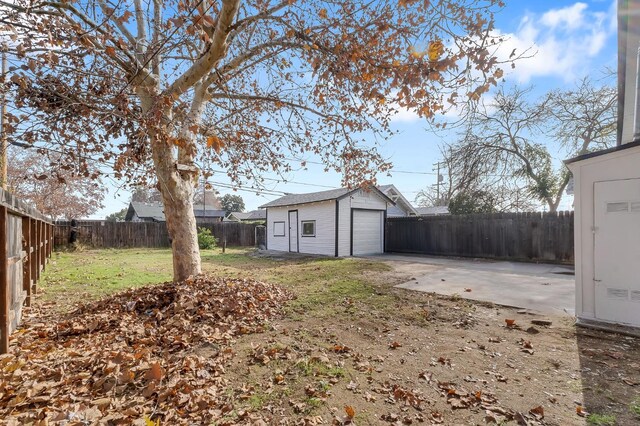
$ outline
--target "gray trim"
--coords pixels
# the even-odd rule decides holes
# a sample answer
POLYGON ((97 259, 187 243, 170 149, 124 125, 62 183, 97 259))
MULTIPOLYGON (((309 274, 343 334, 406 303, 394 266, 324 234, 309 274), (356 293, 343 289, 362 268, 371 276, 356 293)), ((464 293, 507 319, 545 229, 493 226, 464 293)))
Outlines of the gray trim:
POLYGON ((334 222, 335 228, 335 257, 339 257, 339 200, 336 199, 335 204, 335 224, 334 222))
POLYGON ((640 146, 640 139, 632 142, 620 145, 607 149, 599 151, 589 153, 578 156, 564 161, 565 164, 569 164, 604 155, 640 146))
POLYGON ((268 250, 268 244, 269 240, 268 235, 268 210, 266 210, 265 223, 265 249, 268 250))
POLYGON ((316 220, 300 220, 300 226, 301 228, 300 237, 311 238, 315 238, 316 236, 316 220), (306 223, 313 223, 313 235, 305 235, 304 230, 304 224, 306 223))
POLYGON ((300 243, 299 238, 300 233, 298 228, 299 218, 299 213, 297 209, 293 209, 295 210, 288 210, 287 218, 287 222, 289 225, 289 233, 288 240, 289 248, 289 252, 293 252, 291 250, 291 213, 295 212, 296 214, 296 237, 297 247, 296 253, 300 253, 300 246, 299 248, 300 243))
POLYGON ((286 222, 284 221, 274 221, 273 224, 273 232, 272 230, 273 237, 285 237, 286 235, 286 222), (279 224, 277 223, 282 223, 283 225, 283 231, 284 233, 282 235, 274 233, 276 232, 275 228, 275 224, 279 224))

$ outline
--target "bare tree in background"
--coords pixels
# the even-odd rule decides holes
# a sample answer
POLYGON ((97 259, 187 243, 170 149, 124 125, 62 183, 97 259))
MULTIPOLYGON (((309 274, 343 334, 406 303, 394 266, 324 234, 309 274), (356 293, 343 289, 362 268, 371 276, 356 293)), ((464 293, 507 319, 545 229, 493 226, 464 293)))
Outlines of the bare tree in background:
POLYGON ((504 192, 509 186, 517 188, 524 186, 523 191, 516 190, 518 204, 535 200, 542 202, 551 211, 556 211, 570 179, 570 173, 564 165, 555 163, 547 145, 538 141, 547 137, 559 142, 560 150, 555 155, 566 158, 610 146, 615 143, 617 91, 614 87, 605 83, 597 87, 590 79, 586 78, 579 82, 575 89, 550 91, 539 103, 530 99, 532 89, 514 86, 510 90, 501 85, 492 100, 480 102, 469 122, 467 130, 459 142, 449 146, 446 160, 452 167, 453 183, 461 182, 467 187, 469 181, 476 182, 475 189, 492 187, 491 193, 504 192), (473 171, 471 179, 467 179, 469 166, 473 171))
MULTIPOLYGON (((506 212, 529 211, 534 210, 536 206, 535 200, 527 194, 525 183, 511 178, 505 179, 506 170, 499 168, 495 164, 487 163, 484 158, 473 155, 468 152, 468 148, 464 140, 454 144, 451 144, 441 148, 441 160, 444 165, 441 173, 443 177, 438 193, 433 186, 419 192, 415 200, 416 204, 423 207, 448 206, 457 197, 466 199, 473 198, 473 194, 480 195, 483 200, 479 203, 484 207, 477 209, 484 211, 506 212)), ((472 133, 472 128, 467 130, 472 133)))

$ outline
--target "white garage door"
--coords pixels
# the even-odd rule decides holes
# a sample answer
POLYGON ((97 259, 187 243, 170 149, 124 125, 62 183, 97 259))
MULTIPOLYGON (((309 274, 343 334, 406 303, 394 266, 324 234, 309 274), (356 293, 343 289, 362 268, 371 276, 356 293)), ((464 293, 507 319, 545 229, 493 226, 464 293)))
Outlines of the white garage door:
POLYGON ((363 255, 378 254, 383 253, 383 212, 371 210, 353 210, 353 256, 363 255))

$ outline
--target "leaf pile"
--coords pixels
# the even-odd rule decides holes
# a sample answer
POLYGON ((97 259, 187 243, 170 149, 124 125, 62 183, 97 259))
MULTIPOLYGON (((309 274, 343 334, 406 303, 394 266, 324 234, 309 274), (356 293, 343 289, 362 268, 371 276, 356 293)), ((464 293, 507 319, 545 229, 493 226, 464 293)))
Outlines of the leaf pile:
POLYGON ((24 330, 18 333, 12 353, 0 357, 0 418, 8 419, 10 424, 42 424, 65 421, 69 424, 143 424, 159 420, 164 424, 207 424, 223 417, 234 408, 225 402, 223 393, 225 388, 224 365, 233 355, 230 346, 235 336, 262 331, 266 320, 281 313, 282 304, 292 298, 291 294, 277 286, 247 279, 227 279, 201 276, 178 284, 171 283, 127 291, 101 301, 86 305, 58 321, 43 321, 42 317, 29 318, 24 330))

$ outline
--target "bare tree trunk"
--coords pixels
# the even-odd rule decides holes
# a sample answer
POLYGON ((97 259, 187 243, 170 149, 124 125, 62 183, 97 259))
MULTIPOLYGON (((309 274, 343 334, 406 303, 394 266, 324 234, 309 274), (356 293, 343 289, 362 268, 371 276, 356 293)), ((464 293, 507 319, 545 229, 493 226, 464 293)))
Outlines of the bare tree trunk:
POLYGON ((194 178, 187 172, 179 172, 172 152, 174 148, 166 141, 157 139, 152 142, 153 158, 158 178, 158 184, 163 200, 164 210, 169 236, 171 238, 173 255, 173 278, 175 282, 182 281, 190 277, 201 273, 201 262, 197 236, 196 220, 193 209, 194 178))
MULTIPOLYGON (((181 143, 181 147, 177 148, 172 141, 168 132, 162 132, 150 131, 152 156, 158 180, 158 187, 162 195, 167 228, 172 245, 173 259, 173 282, 178 282, 201 273, 201 261, 197 235, 197 227, 193 207, 193 196, 197 179, 197 171, 193 163, 193 156, 195 152, 195 135, 189 128, 193 122, 199 123, 202 112, 202 106, 201 97, 197 96, 193 102, 191 110, 185 120, 179 136, 181 143), (176 159, 176 149, 178 154, 176 159)), ((156 103, 151 95, 139 88, 143 108, 147 113, 156 103)), ((166 110, 163 115, 170 121, 171 117, 171 110, 166 110)))

